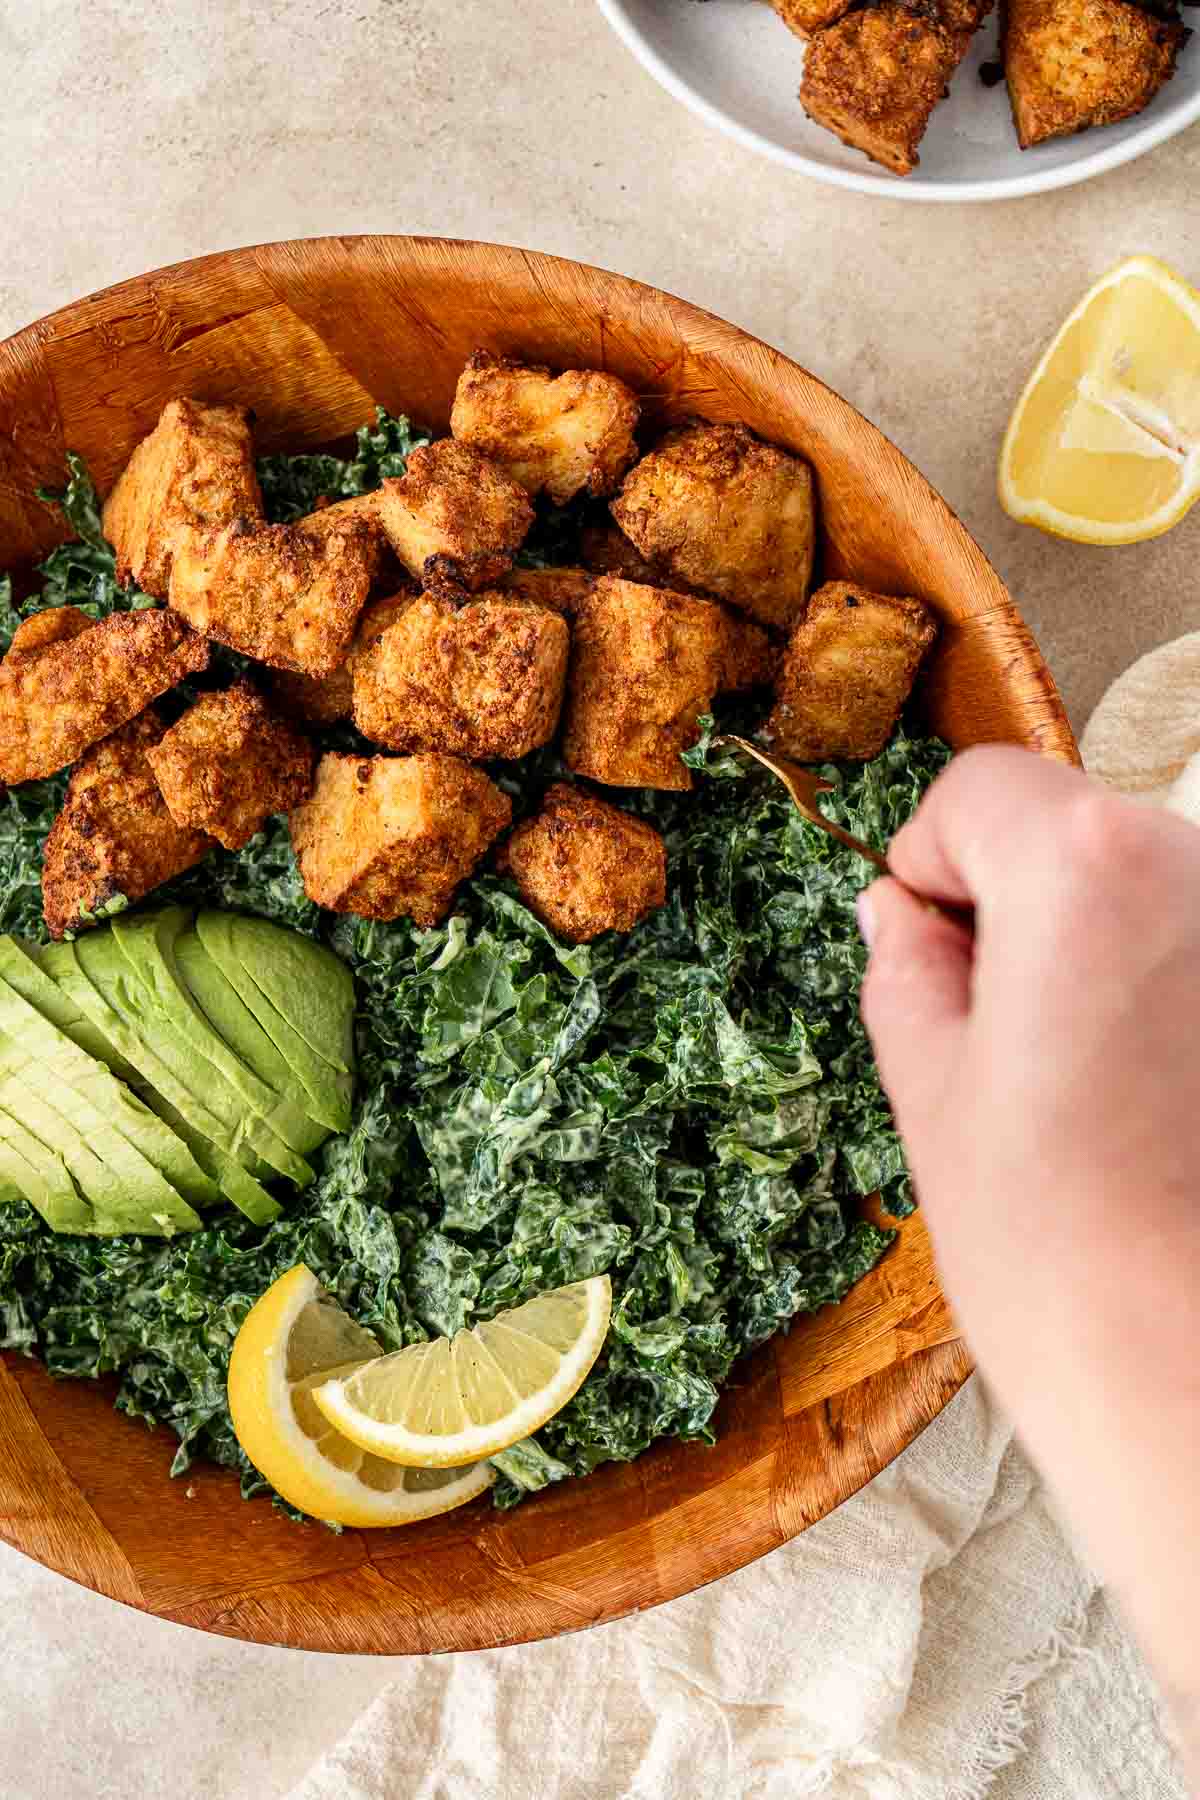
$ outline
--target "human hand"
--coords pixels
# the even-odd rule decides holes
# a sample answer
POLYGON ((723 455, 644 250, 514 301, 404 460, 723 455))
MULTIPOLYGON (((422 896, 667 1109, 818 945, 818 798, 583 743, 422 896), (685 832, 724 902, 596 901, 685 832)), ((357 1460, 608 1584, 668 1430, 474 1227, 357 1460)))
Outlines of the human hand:
POLYGON ((1114 1582, 1171 1695, 1175 1712, 1200 1767, 1200 1371, 1195 1322, 1200 1290, 1200 831, 1185 821, 1114 795, 1075 771, 997 746, 958 757, 890 848, 897 880, 879 880, 862 899, 864 933, 872 946, 862 1006, 951 1298, 982 1368, 1063 1502, 1098 1567, 1114 1582), (975 938, 913 897, 914 893, 975 906, 975 938))

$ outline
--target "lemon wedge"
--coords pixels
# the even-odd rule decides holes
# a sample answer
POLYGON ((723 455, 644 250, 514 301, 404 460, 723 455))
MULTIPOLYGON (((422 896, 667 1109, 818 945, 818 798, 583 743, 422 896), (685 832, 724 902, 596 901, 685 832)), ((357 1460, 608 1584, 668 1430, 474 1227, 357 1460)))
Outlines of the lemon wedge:
POLYGON ((236 1436, 252 1462, 283 1498, 304 1512, 327 1523, 364 1528, 395 1526, 434 1516, 472 1500, 491 1485, 495 1474, 485 1462, 466 1468, 403 1468, 365 1452, 334 1430, 312 1400, 313 1389, 333 1376, 344 1379, 381 1352, 376 1339, 347 1315, 303 1264, 278 1279, 250 1310, 234 1342, 228 1378, 229 1403, 236 1436))
POLYGON ((438 1468, 496 1454, 536 1431, 576 1393, 604 1345, 611 1311, 611 1285, 607 1274, 555 1289, 471 1329, 383 1356, 344 1374, 336 1374, 312 1389, 312 1399, 329 1424, 363 1451, 400 1465, 438 1468))
POLYGON ((1124 261, 1094 285, 1061 328, 1034 371, 1013 412, 1000 455, 998 481, 1000 502, 1012 517, 1059 536, 1096 545, 1134 543, 1163 533, 1179 520, 1200 494, 1200 295, 1156 258, 1137 256, 1124 261))

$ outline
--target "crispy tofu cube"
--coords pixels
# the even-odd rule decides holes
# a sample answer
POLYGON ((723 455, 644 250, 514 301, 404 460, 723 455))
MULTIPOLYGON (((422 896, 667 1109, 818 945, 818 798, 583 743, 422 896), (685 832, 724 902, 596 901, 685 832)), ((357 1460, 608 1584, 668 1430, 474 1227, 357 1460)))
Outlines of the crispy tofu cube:
POLYGON ((262 518, 262 501, 255 470, 249 416, 244 408, 181 398, 166 403, 155 429, 138 445, 103 508, 103 531, 116 552, 118 580, 124 585, 132 579, 146 592, 162 600, 167 597, 172 561, 179 540, 197 531, 217 530, 238 518, 262 518))
POLYGON ((329 675, 317 677, 286 671, 272 671, 270 678, 271 694, 280 710, 291 719, 317 726, 326 726, 351 717, 353 706, 353 672, 356 657, 370 649, 382 633, 418 596, 416 588, 408 588, 368 603, 360 616, 357 629, 345 658, 329 675))
POLYGON ((936 635, 935 617, 920 599, 875 594, 853 583, 831 582, 814 594, 806 617, 787 645, 776 689, 776 703, 766 724, 774 749, 802 763, 871 759, 885 747, 912 687, 923 656, 936 635))
MULTIPOLYGON (((593 575, 610 574, 644 585, 670 587, 671 576, 664 567, 650 563, 615 524, 603 525, 592 524, 584 527, 580 537, 581 559, 586 570, 593 575)), ((681 582, 674 591, 690 591, 681 582)))
POLYGON ((802 612, 811 577, 815 531, 813 477, 807 463, 775 447, 759 442, 745 426, 696 424, 672 431, 632 469, 611 509, 618 525, 643 556, 689 588, 702 589, 766 625, 787 629, 802 612))
POLYGON ((438 751, 471 759, 517 758, 548 742, 555 732, 561 710, 570 641, 567 625, 557 613, 507 594, 493 592, 460 607, 443 596, 425 596, 408 608, 353 665, 354 719, 359 730, 372 741, 402 751, 438 751))
POLYGON ((478 351, 471 357, 459 379, 451 419, 452 434, 500 464, 531 496, 546 492, 555 504, 564 505, 583 490, 594 496, 611 495, 637 454, 633 435, 641 411, 634 393, 619 378, 599 371, 571 369, 555 377, 550 370, 478 351))
POLYGON ((802 39, 807 39, 840 19, 854 5, 854 0, 769 0, 775 11, 792 32, 802 39))
POLYGON ((203 694, 145 754, 175 824, 208 833, 229 850, 241 849, 272 814, 291 811, 307 798, 312 786, 313 751, 308 739, 275 716, 250 681, 242 680, 225 690, 203 694))
POLYGON ((0 781, 10 785, 45 777, 77 760, 89 746, 113 732, 187 675, 206 668, 209 646, 174 615, 156 609, 115 613, 96 623, 72 608, 61 608, 24 621, 0 667, 0 781))
POLYGON ((627 582, 616 577, 602 577, 575 617, 562 759, 571 770, 607 785, 687 790, 694 784, 679 754, 698 740, 697 718, 710 710, 725 673, 730 650, 725 615, 716 603, 627 582))
POLYGON ((666 852, 662 836, 648 823, 573 785, 558 782, 548 789, 540 811, 517 826, 498 855, 499 866, 513 876, 527 905, 559 936, 573 943, 587 942, 608 930, 627 932, 666 900, 666 852))
POLYGON ((329 674, 343 661, 378 565, 382 545, 376 525, 360 515, 342 515, 332 508, 287 525, 269 525, 240 520, 218 531, 190 536, 176 548, 170 584, 170 605, 200 632, 269 665, 318 676, 329 674))
POLYGON ((150 708, 87 751, 72 773, 65 801, 43 847, 43 908, 46 925, 55 939, 98 922, 111 902, 121 896, 131 904, 201 860, 215 845, 206 833, 176 824, 167 808, 148 760, 148 753, 159 741, 165 728, 154 709, 150 708))
POLYGON ((525 490, 501 468, 470 446, 449 438, 411 452, 404 477, 384 480, 375 500, 375 513, 402 565, 429 590, 475 591, 497 583, 507 572, 533 521, 533 509, 525 490))
POLYGON ((1055 137, 1118 121, 1140 112, 1174 72, 1176 57, 1188 34, 1180 22, 1159 17, 1126 0, 1009 0, 1005 14, 1004 59, 1013 116, 1022 149, 1055 137))
POLYGON ((511 821, 511 801, 482 771, 452 757, 434 754, 368 758, 332 753, 320 758, 312 797, 290 816, 291 836, 308 897, 323 908, 386 920, 408 915, 420 928, 437 924, 450 909, 456 887, 472 871, 497 836, 511 821))
POLYGON ((499 584, 503 592, 564 615, 571 615, 592 590, 593 577, 584 569, 567 566, 553 566, 541 568, 515 568, 499 584))
POLYGON ((807 115, 851 146, 899 175, 908 175, 919 163, 917 148, 950 78, 969 46, 970 32, 948 27, 932 11, 919 11, 896 0, 881 0, 880 4, 850 13, 814 37, 807 51, 799 96, 807 115))
POLYGON ((744 618, 721 609, 724 651, 718 685, 718 692, 741 692, 771 684, 779 659, 779 652, 765 631, 744 618))

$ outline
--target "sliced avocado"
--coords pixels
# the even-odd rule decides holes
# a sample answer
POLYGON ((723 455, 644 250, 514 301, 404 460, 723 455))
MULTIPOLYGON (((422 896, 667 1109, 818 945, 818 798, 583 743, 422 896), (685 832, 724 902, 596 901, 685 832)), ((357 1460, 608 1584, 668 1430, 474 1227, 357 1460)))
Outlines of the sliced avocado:
POLYGON ((111 1057, 118 1054, 54 982, 12 939, 0 937, 0 1021, 11 1015, 13 1034, 29 1057, 58 1072, 90 1096, 100 1111, 162 1176, 189 1207, 206 1207, 219 1199, 217 1184, 206 1174, 182 1140, 111 1072, 111 1057), (79 1023, 95 1047, 86 1051, 80 1042, 79 1023))
POLYGON ((0 978, 0 1103, 8 1105, 9 1081, 31 1090, 37 1109, 21 1111, 21 1119, 52 1149, 62 1155, 81 1190, 97 1212, 97 1230, 111 1220, 111 1228, 162 1236, 200 1228, 201 1220, 156 1166, 122 1130, 124 1121, 135 1123, 138 1115, 123 1105, 124 1090, 106 1066, 79 1049, 0 978), (88 1161, 76 1164, 70 1156, 71 1131, 77 1132, 88 1152, 88 1161), (99 1160, 106 1177, 97 1184, 91 1159, 99 1160))
MULTIPOLYGON (((128 1058, 138 1057, 140 1098, 179 1135, 207 1175, 213 1179, 222 1193, 257 1223, 278 1215, 280 1208, 269 1193, 210 1136, 209 1128, 224 1135, 226 1126, 199 1103, 111 1006, 87 975, 78 955, 79 943, 56 945, 53 967, 55 981, 92 1024, 94 1033, 128 1058)), ((43 969, 51 959, 41 958, 43 969)))
POLYGON ((232 914, 232 943, 247 973, 268 1000, 312 1050, 341 1073, 354 1073, 353 1023, 355 1003, 353 979, 349 969, 335 953, 310 938, 255 916, 232 914))
POLYGON ((85 1013, 79 1009, 59 980, 61 971, 74 965, 73 948, 70 942, 36 946, 10 939, 4 940, 18 955, 6 957, 3 972, 10 985, 91 1056, 106 1063, 117 1077, 131 1085, 138 1080, 138 1072, 85 1013), (45 976, 58 1000, 54 1000, 45 985, 33 981, 17 957, 22 957, 45 976))
MULTIPOLYGON (((147 917, 113 923, 106 932, 80 938, 75 947, 80 965, 101 994, 191 1095, 190 1104, 182 1109, 190 1119, 201 1101, 221 1121, 222 1129, 214 1132, 206 1121, 195 1119, 206 1135, 245 1164, 242 1146, 302 1187, 314 1177, 311 1166, 281 1139, 270 1117, 280 1104, 277 1096, 219 1038, 178 977, 174 961, 173 942, 191 920, 186 908, 174 907, 147 917)), ((156 1075, 153 1083, 166 1093, 156 1075)))
MULTIPOLYGON (((194 927, 204 948, 265 1033, 272 1040, 305 1093, 310 1114, 335 1132, 345 1132, 351 1123, 352 1075, 317 1053, 272 1002, 239 955, 235 946, 232 927, 236 915, 211 910, 198 913, 194 927)), ((352 1035, 353 983, 345 970, 350 985, 347 1008, 348 1024, 338 1030, 342 1042, 352 1035)), ((338 982, 344 1001, 348 991, 338 982)), ((282 935, 294 935, 272 927, 282 935)))
POLYGON ((277 1131, 291 1147, 303 1154, 316 1149, 329 1135, 329 1130, 292 1099, 298 1084, 285 1059, 242 1001, 238 993, 206 951, 194 927, 187 928, 175 941, 176 966, 193 999, 216 1032, 279 1098, 280 1105, 272 1116, 277 1131))
POLYGON ((0 1166, 7 1180, 13 1181, 56 1233, 90 1234, 93 1228, 94 1210, 81 1196, 61 1159, 48 1150, 21 1122, 0 1108, 0 1166))

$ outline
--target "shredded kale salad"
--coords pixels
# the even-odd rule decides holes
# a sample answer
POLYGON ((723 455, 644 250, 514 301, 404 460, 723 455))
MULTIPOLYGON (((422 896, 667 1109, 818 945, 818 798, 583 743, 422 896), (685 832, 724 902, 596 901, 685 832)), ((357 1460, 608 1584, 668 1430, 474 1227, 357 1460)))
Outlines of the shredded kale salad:
MULTIPOLYGON (((688 760, 698 776, 695 794, 637 791, 620 798, 663 832, 668 848, 668 903, 631 932, 567 948, 485 867, 461 888, 452 917, 431 931, 321 912, 305 898, 282 817, 235 855, 221 851, 153 897, 253 912, 326 941, 356 977, 359 1073, 352 1130, 323 1146, 314 1184, 287 1197, 285 1217, 263 1229, 224 1209, 202 1230, 170 1241, 53 1235, 25 1201, 0 1206, 0 1348, 38 1355, 56 1376, 118 1375, 118 1408, 179 1435, 173 1474, 202 1457, 240 1469, 244 1495, 266 1490, 232 1433, 224 1386, 232 1341, 249 1308, 275 1279, 301 1260, 389 1350, 473 1323, 554 1286, 609 1271, 615 1293, 609 1343, 579 1393, 537 1436, 498 1457, 497 1505, 611 1459, 631 1459, 663 1435, 712 1441, 712 1414, 733 1362, 803 1313, 839 1299, 884 1254, 892 1234, 863 1218, 860 1198, 878 1189, 894 1217, 913 1207, 903 1157, 857 1010, 864 959, 853 904, 869 873, 861 860, 802 819, 776 781, 712 747, 710 721, 688 760)), ((78 538, 49 555, 41 592, 15 608, 11 582, 0 577, 0 649, 26 612, 69 602, 98 615, 147 600, 118 587, 87 470, 74 457, 61 507, 78 538)), ((381 411, 352 456, 270 456, 259 465, 269 516, 283 521, 400 473, 417 436, 381 411)), ((899 828, 950 755, 944 744, 900 731, 874 763, 831 770, 830 816, 879 846, 899 828)), ((66 775, 8 790, 0 801, 0 929, 41 941, 40 848, 65 792, 66 775)), ((548 750, 498 772, 519 816, 532 808, 560 765, 548 750)), ((580 513, 545 510, 527 560, 571 561, 580 513)), ((219 651, 202 684, 223 683, 238 659, 219 651)), ((342 749, 360 741, 343 725, 321 740, 342 749)))

